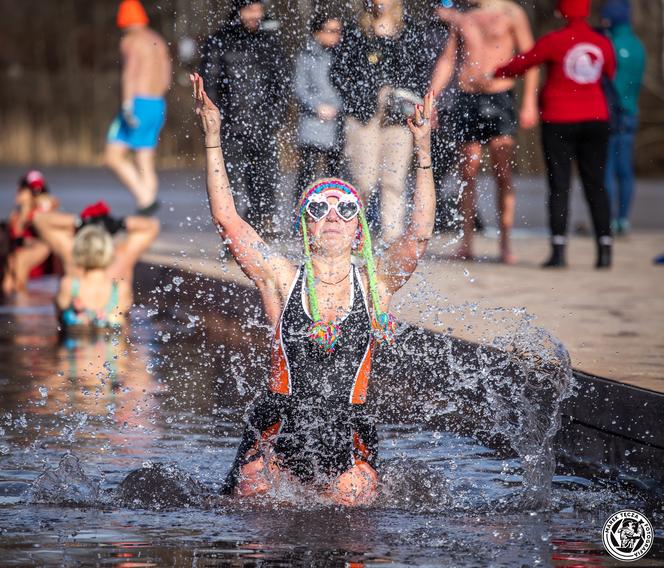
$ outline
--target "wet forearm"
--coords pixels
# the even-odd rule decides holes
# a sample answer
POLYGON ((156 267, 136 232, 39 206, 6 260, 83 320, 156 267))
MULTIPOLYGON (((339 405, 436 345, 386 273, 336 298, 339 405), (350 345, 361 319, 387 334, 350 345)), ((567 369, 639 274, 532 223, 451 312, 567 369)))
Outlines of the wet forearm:
POLYGON ((411 237, 420 240, 428 240, 432 236, 435 214, 435 187, 432 170, 432 161, 430 143, 428 142, 419 145, 415 152, 416 179, 415 188, 413 199, 413 210, 410 225, 408 231, 411 237))
POLYGON ((216 223, 223 227, 232 218, 237 216, 237 212, 234 204, 220 140, 220 134, 208 135, 205 137, 206 165, 206 184, 211 214, 216 223))
POLYGON ((159 229, 159 223, 157 219, 143 216, 129 216, 124 219, 124 226, 127 232, 127 233, 148 232, 157 232, 159 229))
POLYGON ((33 223, 40 233, 44 232, 62 230, 68 230, 73 231, 76 225, 76 217, 71 214, 59 212, 44 212, 42 213, 37 213, 33 219, 33 223))

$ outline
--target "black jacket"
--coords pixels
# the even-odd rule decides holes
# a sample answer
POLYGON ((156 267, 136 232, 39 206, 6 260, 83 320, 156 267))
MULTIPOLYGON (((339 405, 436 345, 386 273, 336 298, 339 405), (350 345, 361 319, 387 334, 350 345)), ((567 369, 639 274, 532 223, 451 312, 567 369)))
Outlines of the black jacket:
POLYGON ((251 32, 238 22, 227 22, 214 36, 206 41, 203 51, 200 74, 203 78, 208 96, 219 106, 222 116, 222 127, 226 135, 259 140, 266 135, 272 135, 283 122, 289 100, 291 72, 284 51, 274 33, 262 30, 251 32))
POLYGON ((356 27, 348 27, 336 52, 331 74, 332 81, 343 98, 345 113, 354 117, 363 122, 368 121, 376 112, 378 93, 383 86, 387 85, 397 88, 406 88, 423 97, 429 84, 432 61, 437 56, 428 49, 425 31, 407 19, 400 35, 391 39, 365 35, 361 29, 356 27))

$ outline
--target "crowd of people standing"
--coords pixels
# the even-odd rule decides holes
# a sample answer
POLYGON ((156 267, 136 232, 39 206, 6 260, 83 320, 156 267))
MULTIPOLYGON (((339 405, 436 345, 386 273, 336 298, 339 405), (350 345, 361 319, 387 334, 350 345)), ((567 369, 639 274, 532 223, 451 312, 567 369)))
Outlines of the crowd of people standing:
MULTIPOLYGON (((556 7, 564 25, 535 41, 526 12, 514 0, 442 0, 433 6, 428 20, 413 21, 402 0, 371 0, 350 20, 328 6, 315 8, 309 20, 309 35, 294 59, 288 57, 275 26, 266 25, 264 4, 256 0, 232 0, 230 12, 220 29, 202 44, 200 71, 210 97, 220 109, 227 171, 240 214, 265 236, 275 235, 274 216, 278 204, 290 209, 310 182, 320 176, 346 177, 369 205, 366 215, 387 246, 400 234, 409 216, 409 177, 412 173, 412 137, 405 122, 430 89, 436 97, 432 119, 432 167, 436 188, 436 228, 440 231, 458 209, 460 245, 453 258, 474 259, 473 238, 478 226, 476 186, 485 148, 497 188, 496 208, 499 232, 499 260, 510 265, 516 261, 510 241, 517 201, 511 174, 515 163, 515 136, 519 128, 528 129, 540 124, 549 188, 548 205, 552 252, 544 267, 564 267, 572 164, 576 160, 597 241, 597 268, 610 267, 613 235, 627 233, 634 192, 633 152, 638 125, 638 101, 645 65, 645 49, 631 27, 630 0, 604 0, 601 9, 602 31, 589 26, 590 0, 559 0, 556 7), (278 195, 278 134, 287 120, 292 101, 298 110, 295 138, 299 166, 294 187, 285 195, 278 195), (521 97, 515 95, 515 77, 525 75, 521 97), (442 190, 449 175, 454 178, 452 198, 442 190), (546 78, 540 88, 539 66, 546 66, 546 78)), ((171 85, 172 65, 165 40, 149 27, 148 15, 139 0, 121 0, 116 23, 121 32, 122 82, 120 111, 109 129, 105 162, 136 198, 136 215, 149 217, 159 208, 155 152, 166 114, 165 97, 171 85)), ((58 208, 40 173, 31 171, 21 181, 10 220, 2 287, 5 295, 23 289, 30 275, 62 267, 48 242, 37 234, 33 216, 58 208)))
POLYGON ((606 32, 595 30, 587 23, 591 3, 586 0, 559 0, 556 10, 564 20, 563 28, 535 41, 525 10, 511 0, 446 0, 435 5, 429 22, 416 22, 409 17, 402 0, 372 0, 350 21, 328 8, 315 9, 309 23, 309 36, 291 71, 278 35, 263 25, 264 5, 254 0, 234 0, 225 25, 205 42, 200 70, 211 98, 220 107, 228 171, 241 213, 269 236, 276 204, 277 132, 285 120, 291 93, 298 107, 297 142, 299 165, 295 191, 283 198, 292 201, 315 176, 346 174, 366 200, 377 193, 380 204, 376 225, 385 244, 396 238, 408 215, 407 181, 411 168, 411 140, 404 120, 430 88, 437 98, 432 138, 439 224, 450 204, 442 192, 445 176, 456 174, 462 229, 456 259, 474 259, 473 239, 477 223, 476 183, 481 168, 483 147, 487 149, 496 185, 500 260, 510 265, 516 261, 510 242, 516 199, 512 178, 517 130, 534 128, 541 120, 543 148, 549 176, 549 218, 553 252, 545 267, 565 266, 565 245, 572 160, 577 160, 598 243, 597 267, 611 266, 611 207, 614 231, 626 232, 633 189, 632 157, 638 95, 643 73, 643 48, 629 27, 629 0, 606 0, 602 14, 606 32), (516 109, 515 76, 525 73, 520 108, 516 109), (547 67, 547 78, 538 97, 540 64, 547 67), (223 121, 223 116, 240 116, 241 120, 223 121), (620 53, 629 53, 622 66, 620 53))

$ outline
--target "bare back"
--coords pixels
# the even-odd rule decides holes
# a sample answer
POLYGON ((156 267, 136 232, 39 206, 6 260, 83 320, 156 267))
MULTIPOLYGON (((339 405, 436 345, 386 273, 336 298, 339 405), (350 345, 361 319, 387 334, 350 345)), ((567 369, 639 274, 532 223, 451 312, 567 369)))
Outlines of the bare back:
POLYGON ((107 315, 110 323, 115 324, 123 324, 126 320, 126 316, 131 308, 133 301, 131 286, 125 281, 113 280, 107 270, 95 270, 86 273, 82 271, 77 277, 70 274, 65 276, 60 280, 58 292, 56 298, 56 305, 59 311, 65 310, 71 306, 73 299, 72 294, 74 277, 78 282, 78 293, 76 299, 80 307, 97 312, 107 308, 112 294, 113 282, 117 284, 117 303, 107 315))
POLYGON ((127 81, 131 86, 130 91, 133 96, 163 97, 170 88, 172 63, 165 41, 158 33, 147 27, 133 28, 125 34, 121 42, 121 50, 123 61, 123 87, 127 89, 127 81))
POLYGON ((514 85, 514 79, 492 79, 487 82, 484 77, 500 66, 508 62, 519 49, 517 39, 519 31, 517 28, 523 24, 521 16, 522 9, 510 0, 486 0, 481 2, 479 7, 467 13, 464 19, 464 56, 460 71, 459 80, 462 89, 467 92, 497 93, 511 89, 514 85))

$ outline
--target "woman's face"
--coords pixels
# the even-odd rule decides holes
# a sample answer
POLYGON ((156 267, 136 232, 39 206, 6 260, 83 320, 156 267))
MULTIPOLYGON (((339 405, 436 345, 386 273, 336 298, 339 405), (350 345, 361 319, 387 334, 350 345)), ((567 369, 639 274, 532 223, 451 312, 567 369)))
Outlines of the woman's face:
MULTIPOLYGON (((357 215, 353 218, 347 221, 340 217, 335 209, 331 208, 328 214, 319 221, 316 221, 307 213, 307 226, 313 249, 320 253, 339 253, 347 251, 349 255, 359 226, 357 215)), ((339 200, 337 197, 328 197, 327 200, 330 205, 336 205, 339 200)))
POLYGON ((326 21, 320 31, 317 32, 313 35, 320 45, 327 48, 334 48, 339 42, 341 37, 342 25, 338 19, 331 19, 326 21))
POLYGON ((31 206, 33 202, 33 198, 32 193, 30 189, 25 187, 23 187, 18 190, 16 194, 15 201, 16 205, 20 207, 24 207, 31 206))

